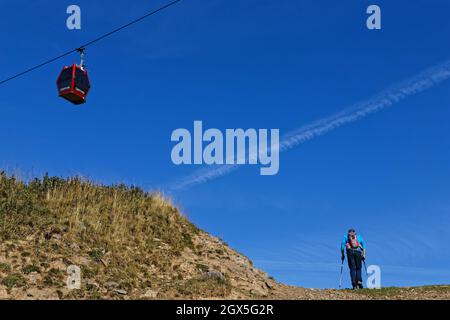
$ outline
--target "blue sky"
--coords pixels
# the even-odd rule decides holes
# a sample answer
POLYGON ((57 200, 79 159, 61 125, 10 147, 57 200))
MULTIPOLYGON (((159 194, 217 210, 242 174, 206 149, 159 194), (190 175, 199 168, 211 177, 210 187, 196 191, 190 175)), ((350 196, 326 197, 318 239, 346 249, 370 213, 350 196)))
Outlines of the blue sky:
MULTIPOLYGON (((389 1, 186 0, 170 9, 88 48, 86 57, 92 85, 88 103, 77 108, 57 97, 55 80, 63 65, 77 62, 78 56, 72 55, 1 87, 0 167, 26 178, 44 173, 65 176, 81 174, 101 183, 126 183, 139 185, 148 190, 160 189, 197 170, 197 166, 176 166, 172 164, 170 134, 177 128, 192 128, 194 120, 202 120, 205 128, 279 128, 281 134, 340 111, 430 67, 450 59, 450 22, 448 15, 450 3, 444 0, 389 1), (367 5, 376 3, 382 8, 382 31, 368 31, 365 26, 367 5)), ((450 255, 447 246, 450 242, 450 134, 448 127, 450 96, 450 80, 366 118, 309 141, 280 155, 280 172, 277 176, 261 177, 256 166, 245 167, 213 181, 171 194, 175 202, 192 221, 248 256, 260 267, 282 282, 309 287, 336 287, 339 279, 339 243, 347 228, 354 227, 365 237, 368 245, 368 263, 382 267, 382 285, 413 285, 447 283, 450 276, 450 255)), ((1 0, 0 35, 4 44, 0 53, 2 78, 73 48, 164 3, 160 1, 15 1, 1 0), (70 31, 65 28, 66 7, 76 3, 82 8, 82 31, 70 31)))

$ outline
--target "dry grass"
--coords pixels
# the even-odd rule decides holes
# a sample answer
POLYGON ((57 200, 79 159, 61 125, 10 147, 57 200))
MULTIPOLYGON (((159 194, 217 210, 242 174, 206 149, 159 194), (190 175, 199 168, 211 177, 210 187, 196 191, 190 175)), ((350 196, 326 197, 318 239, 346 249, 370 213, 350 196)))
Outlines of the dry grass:
POLYGON ((217 298, 223 298, 227 297, 230 293, 232 288, 228 279, 220 279, 212 278, 208 279, 204 278, 195 278, 191 279, 184 283, 183 287, 181 287, 180 291, 184 296, 196 298, 198 297, 205 296, 217 298))
MULTIPOLYGON (((139 188, 122 185, 109 186, 97 185, 78 177, 67 179, 46 176, 42 179, 37 179, 26 183, 0 172, 0 241, 22 240, 29 238, 35 239, 36 246, 33 258, 44 252, 56 252, 70 257, 75 249, 79 255, 85 254, 95 261, 108 266, 108 273, 102 276, 115 279, 131 287, 136 285, 140 276, 145 275, 149 265, 161 269, 170 268, 172 258, 179 255, 187 247, 193 247, 191 236, 198 231, 195 226, 185 219, 170 202, 159 193, 147 193, 139 188), (58 245, 51 239, 59 238, 64 245, 58 245)), ((84 270, 86 275, 96 277, 101 268, 94 268, 90 270, 84 270)), ((32 272, 33 268, 28 266, 26 270, 32 272)))

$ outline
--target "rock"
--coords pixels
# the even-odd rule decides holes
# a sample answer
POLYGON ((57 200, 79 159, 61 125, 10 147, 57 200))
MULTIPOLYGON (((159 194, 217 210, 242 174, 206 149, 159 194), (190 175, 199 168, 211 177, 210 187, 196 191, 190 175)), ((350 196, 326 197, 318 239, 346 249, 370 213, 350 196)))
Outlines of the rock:
POLYGON ((75 256, 77 257, 73 257, 73 262, 75 265, 82 266, 88 266, 90 264, 91 260, 83 256, 75 256))
POLYGON ((59 259, 50 263, 50 269, 53 268, 58 269, 65 272, 67 270, 67 266, 63 263, 62 259, 59 259))
POLYGON ((215 279, 223 281, 225 280, 225 276, 219 271, 212 269, 202 275, 202 277, 204 280, 211 279, 215 279))
POLYGON ((153 299, 157 297, 158 296, 158 292, 150 289, 146 291, 143 296, 144 298, 148 298, 153 299))
POLYGON ((108 290, 112 290, 116 289, 119 285, 117 282, 111 281, 107 281, 109 282, 104 283, 104 287, 108 290))
POLYGON ((26 291, 26 295, 28 298, 32 298, 34 300, 59 300, 59 297, 57 293, 52 289, 43 289, 31 288, 26 291))
POLYGON ((127 291, 122 289, 114 289, 114 292, 121 295, 126 295, 127 293, 127 291))
POLYGON ((56 233, 53 233, 51 237, 56 240, 61 240, 62 236, 60 234, 56 233))
POLYGON ((260 288, 254 288, 250 290, 251 294, 262 297, 265 297, 269 294, 266 291, 260 288))
POLYGON ((89 278, 86 282, 86 285, 90 288, 100 289, 100 286, 94 281, 90 279, 89 278))
POLYGON ((80 246, 76 243, 72 243, 70 246, 70 247, 73 251, 78 252, 80 251, 80 246))
POLYGON ((268 289, 273 289, 274 288, 272 284, 271 284, 267 281, 266 280, 265 285, 266 285, 268 289))
POLYGON ((42 278, 40 274, 36 272, 32 272, 28 275, 29 283, 35 287, 42 278))

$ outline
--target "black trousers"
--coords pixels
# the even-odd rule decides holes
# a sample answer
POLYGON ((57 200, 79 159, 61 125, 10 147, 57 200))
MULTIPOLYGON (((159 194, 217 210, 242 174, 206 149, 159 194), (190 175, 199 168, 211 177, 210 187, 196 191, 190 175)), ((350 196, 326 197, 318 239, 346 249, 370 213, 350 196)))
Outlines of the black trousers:
POLYGON ((362 255, 360 251, 359 250, 355 250, 349 249, 351 250, 347 250, 347 255, 348 265, 350 270, 350 274, 352 285, 354 288, 359 286, 360 284, 362 287, 362 255))

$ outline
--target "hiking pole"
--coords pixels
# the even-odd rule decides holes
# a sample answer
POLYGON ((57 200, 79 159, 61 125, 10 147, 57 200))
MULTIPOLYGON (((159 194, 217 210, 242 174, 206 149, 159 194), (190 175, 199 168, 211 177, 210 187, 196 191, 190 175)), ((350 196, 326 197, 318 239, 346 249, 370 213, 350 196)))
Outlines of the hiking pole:
POLYGON ((366 277, 368 277, 368 273, 365 260, 364 258, 363 262, 366 274, 366 277))
POLYGON ((341 264, 340 273, 339 288, 340 290, 342 286, 342 281, 343 267, 344 261, 342 258, 341 262, 342 260, 341 264))

